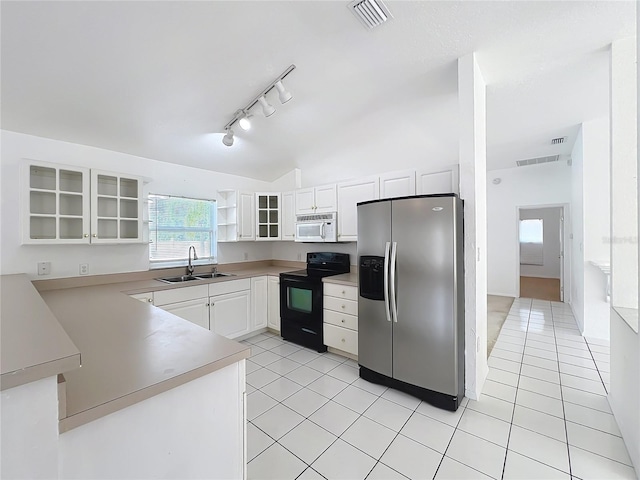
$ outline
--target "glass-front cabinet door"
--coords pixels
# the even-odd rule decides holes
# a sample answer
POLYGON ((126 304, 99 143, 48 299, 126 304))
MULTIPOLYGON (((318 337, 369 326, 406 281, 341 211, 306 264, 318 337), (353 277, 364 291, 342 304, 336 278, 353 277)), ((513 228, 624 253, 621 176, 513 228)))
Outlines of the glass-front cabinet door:
POLYGON ((256 193, 256 240, 281 240, 280 221, 280 211, 281 197, 280 193, 256 193))

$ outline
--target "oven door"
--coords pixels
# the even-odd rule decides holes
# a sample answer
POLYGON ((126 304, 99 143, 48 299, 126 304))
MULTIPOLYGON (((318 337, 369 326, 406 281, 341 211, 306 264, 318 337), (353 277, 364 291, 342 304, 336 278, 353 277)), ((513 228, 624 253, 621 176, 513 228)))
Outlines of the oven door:
POLYGON ((305 279, 280 276, 280 300, 281 334, 284 339, 319 351, 326 351, 323 340, 323 291, 321 282, 305 279))
POLYGON ((295 241, 300 242, 324 242, 325 226, 325 222, 301 222, 296 224, 296 230, 295 241))

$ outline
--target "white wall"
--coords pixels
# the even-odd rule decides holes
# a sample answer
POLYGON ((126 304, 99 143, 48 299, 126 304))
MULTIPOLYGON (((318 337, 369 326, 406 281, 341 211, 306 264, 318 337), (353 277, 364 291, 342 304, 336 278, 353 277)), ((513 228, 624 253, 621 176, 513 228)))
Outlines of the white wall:
POLYGON ((346 253, 350 255, 350 262, 353 268, 357 263, 357 242, 341 243, 328 243, 324 244, 320 243, 279 242, 278 242, 272 242, 272 254, 274 259, 306 262, 306 252, 312 252, 327 251, 341 253, 346 253))
POLYGON ((45 479, 58 478, 58 398, 57 381, 55 376, 2 391, 0 398, 0 409, 2 413, 0 423, 1 448, 0 477, 4 479, 45 479))
POLYGON ((479 399, 488 372, 487 355, 487 226, 486 147, 486 85, 474 53, 458 58, 458 82, 460 122, 459 161, 460 196, 464 201, 464 241, 465 335, 465 395, 472 399, 479 399))
MULTIPOLYGON (((631 98, 640 99, 640 69, 636 60, 637 38, 631 38, 611 44, 611 97, 612 207, 612 226, 610 236, 635 236, 637 242, 623 245, 623 251, 612 251, 612 295, 619 287, 622 301, 635 294, 635 303, 629 306, 638 310, 638 283, 640 279, 638 260, 640 254, 637 206, 640 202, 640 193, 637 188, 639 167, 637 159, 639 133, 638 128, 636 104, 631 98), (629 181, 636 177, 635 192, 629 187, 629 181), (630 208, 624 207, 634 201, 637 209, 632 213, 630 208), (618 267, 617 254, 621 254, 622 265, 618 267), (631 259, 635 257, 635 266, 631 259), (630 249, 635 249, 634 255, 630 249), (631 214, 631 218, 625 216, 631 214)), ((640 335, 630 327, 628 323, 620 317, 615 309, 611 309, 611 383, 609 402, 636 470, 640 472, 640 369, 640 335)), ((640 9, 637 9, 637 27, 640 34, 640 9)))
POLYGON ((584 215, 583 182, 584 133, 582 127, 580 129, 571 154, 572 165, 571 172, 571 204, 572 212, 570 226, 572 234, 571 247, 571 288, 570 303, 580 331, 584 333, 584 302, 585 298, 584 271, 584 215))
MULTIPOLYGON (((519 244, 518 233, 518 207, 524 207, 566 204, 571 202, 571 169, 564 160, 559 162, 489 171, 487 175, 487 191, 488 281, 488 294, 518 297, 519 285, 518 270, 519 266, 518 253, 519 244), (502 181, 497 185, 492 182, 498 177, 502 181)), ((565 225, 567 215, 565 211, 565 225)))
POLYGON ((587 121, 582 124, 572 152, 572 173, 571 190, 573 215, 571 220, 573 233, 571 273, 572 285, 571 305, 580 330, 585 336, 609 339, 609 306, 606 295, 606 276, 593 263, 608 264, 610 260, 610 247, 607 239, 610 235, 609 136, 609 121, 605 118, 587 121))
MULTIPOLYGON (((36 263, 40 261, 50 261, 52 265, 50 276, 39 278, 51 278, 77 276, 80 263, 88 263, 90 275, 149 270, 148 245, 21 245, 20 192, 20 164, 23 158, 112 171, 151 178, 152 182, 145 186, 146 191, 168 194, 206 198, 214 198, 217 189, 246 189, 250 191, 271 190, 271 184, 252 179, 166 163, 107 150, 5 131, 1 131, 0 169, 1 185, 1 215, 2 219, 0 269, 1 274, 24 273, 36 278, 36 263)), ((236 244, 224 244, 219 247, 219 263, 243 261, 246 252, 249 260, 258 260, 271 258, 270 244, 240 242, 236 244)))
POLYGON ((547 278, 560 278, 561 270, 561 261, 560 256, 561 252, 560 235, 560 219, 562 215, 562 207, 549 207, 540 209, 520 209, 520 220, 529 219, 542 219, 543 223, 543 265, 534 265, 520 264, 520 275, 525 276, 547 278))

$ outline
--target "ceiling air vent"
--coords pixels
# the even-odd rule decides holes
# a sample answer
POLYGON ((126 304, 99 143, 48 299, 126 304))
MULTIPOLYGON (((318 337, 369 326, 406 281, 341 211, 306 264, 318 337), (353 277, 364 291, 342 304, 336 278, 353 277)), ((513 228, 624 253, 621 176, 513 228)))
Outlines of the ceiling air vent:
POLYGON ((381 25, 392 18, 392 17, 387 7, 383 4, 381 0, 357 0, 347 5, 352 12, 361 22, 367 29, 372 29, 381 25))
POLYGON ((516 161, 517 166, 519 167, 539 164, 544 163, 555 162, 559 160, 559 155, 540 157, 516 161))
POLYGON ((556 145, 563 144, 567 139, 567 137, 560 137, 556 138, 553 138, 551 141, 551 145, 556 145))

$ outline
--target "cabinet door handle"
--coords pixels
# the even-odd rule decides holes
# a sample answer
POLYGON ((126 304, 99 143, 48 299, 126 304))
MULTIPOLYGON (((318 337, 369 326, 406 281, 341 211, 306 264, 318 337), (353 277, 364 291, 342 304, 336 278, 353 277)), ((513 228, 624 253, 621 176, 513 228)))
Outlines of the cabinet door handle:
POLYGON ((345 343, 345 339, 343 338, 340 340, 344 343, 345 343))
POLYGON ((345 323, 345 320, 343 319, 340 320, 342 321, 340 322, 345 323))
POLYGON ((148 298, 147 301, 150 303, 153 301, 152 298, 148 298))
POLYGON ((93 235, 92 233, 92 237, 97 238, 97 234, 95 232, 93 235))
POLYGON ((342 306, 341 304, 341 308, 344 309, 345 307, 344 303, 342 306))
POLYGON ((342 291, 343 296, 346 292, 345 290, 342 290, 342 291))
POLYGON ((89 236, 90 235, 86 233, 84 234, 83 235, 84 238, 88 238, 89 236))

